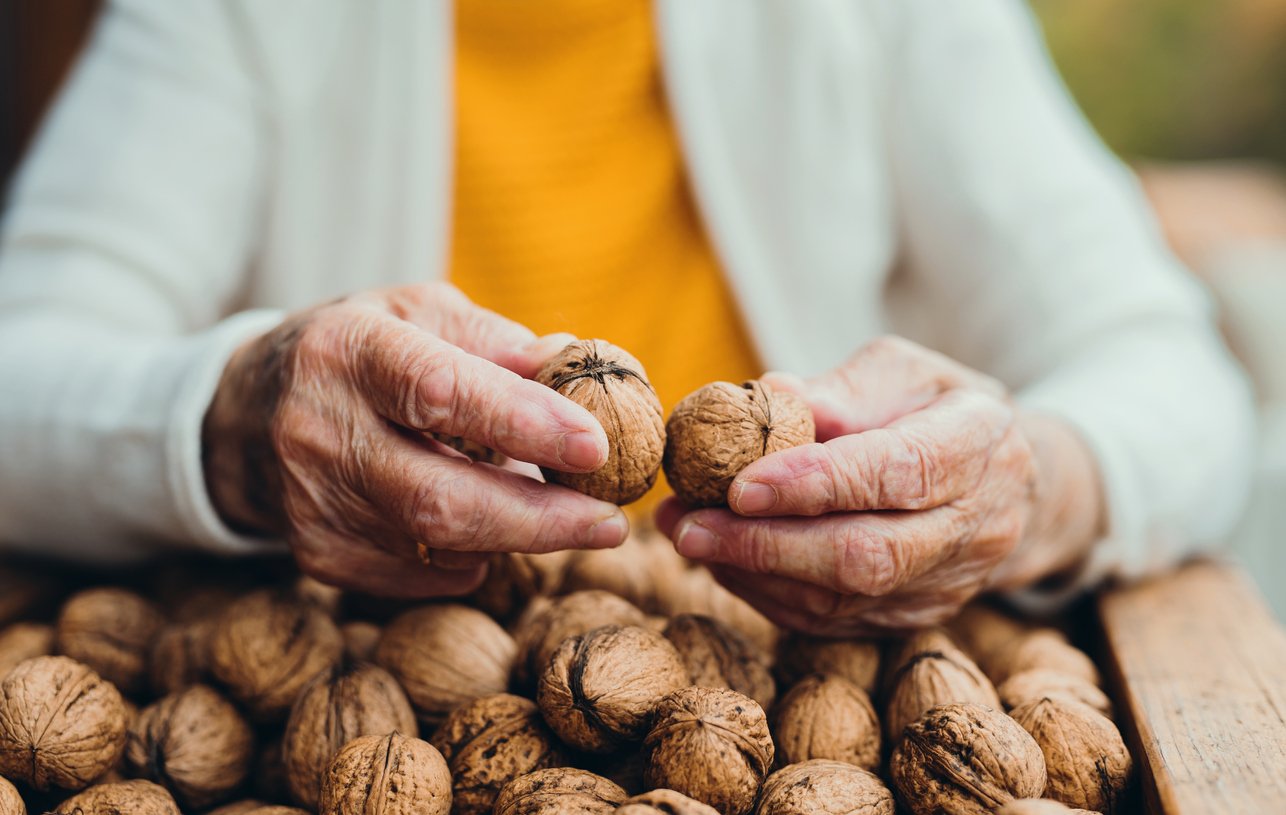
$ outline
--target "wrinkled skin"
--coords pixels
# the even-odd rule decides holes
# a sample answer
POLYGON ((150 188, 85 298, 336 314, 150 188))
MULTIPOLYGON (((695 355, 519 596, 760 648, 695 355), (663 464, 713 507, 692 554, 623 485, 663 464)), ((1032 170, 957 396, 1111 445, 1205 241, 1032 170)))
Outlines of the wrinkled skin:
POLYGON ((763 381, 802 396, 814 411, 818 442, 767 455, 744 468, 729 489, 729 509, 690 510, 671 497, 658 509, 658 524, 685 557, 705 562, 720 581, 780 625, 824 635, 847 636, 917 628, 942 622, 983 589, 1024 585, 1078 565, 1099 533, 1102 510, 1097 475, 1087 446, 1061 420, 1021 413, 998 382, 904 339, 884 338, 871 342, 838 369, 810 380, 770 373, 763 381))
POLYGON ((203 428, 207 483, 219 514, 237 531, 285 537, 303 572, 331 585, 383 594, 421 597, 467 593, 482 582, 487 554, 497 551, 539 552, 567 548, 604 548, 622 543, 629 525, 618 507, 539 480, 535 465, 570 472, 593 471, 607 460, 607 436, 588 411, 529 378, 572 338, 565 334, 539 338, 525 328, 477 306, 444 282, 360 294, 295 314, 277 328, 237 350, 226 367, 203 428), (528 465, 503 467, 472 461, 432 437, 460 437, 528 465))

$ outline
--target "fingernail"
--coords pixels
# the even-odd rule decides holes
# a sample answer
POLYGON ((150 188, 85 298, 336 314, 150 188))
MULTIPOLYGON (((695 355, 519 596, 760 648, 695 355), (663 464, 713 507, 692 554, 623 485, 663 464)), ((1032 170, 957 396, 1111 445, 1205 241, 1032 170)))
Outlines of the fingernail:
POLYGON ((603 461, 597 436, 589 431, 572 431, 562 435, 559 439, 558 446, 558 457, 563 464, 571 468, 583 470, 594 469, 601 465, 603 461))
POLYGON ((618 512, 608 518, 594 524, 590 531, 590 545, 594 548, 611 548, 622 544, 628 532, 628 522, 623 513, 618 512))
POLYGON ((717 539, 711 530, 695 521, 688 521, 681 528, 676 539, 676 548, 681 556, 693 559, 700 560, 713 556, 717 550, 717 539))
POLYGON ((737 511, 743 513, 756 513, 765 512, 773 508, 779 499, 776 489, 770 485, 761 482, 747 481, 738 484, 734 491, 733 504, 737 511))

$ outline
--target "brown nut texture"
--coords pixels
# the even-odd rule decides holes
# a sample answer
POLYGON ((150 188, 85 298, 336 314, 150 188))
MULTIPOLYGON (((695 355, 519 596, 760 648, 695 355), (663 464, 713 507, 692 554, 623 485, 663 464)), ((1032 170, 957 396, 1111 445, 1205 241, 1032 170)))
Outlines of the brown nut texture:
POLYGON ((504 552, 495 554, 489 559, 487 575, 483 582, 469 597, 469 602, 497 620, 509 621, 517 617, 534 597, 551 595, 560 589, 565 568, 572 554, 572 550, 560 550, 552 552, 533 554, 504 552))
POLYGON ((206 815, 249 815, 255 813, 269 806, 261 801, 252 799, 248 799, 229 803, 209 811, 206 815))
POLYGON ((542 468, 547 480, 611 503, 627 504, 643 496, 656 481, 665 447, 665 428, 661 404, 639 361, 623 350, 603 340, 593 339, 574 341, 547 362, 534 378, 585 408, 601 423, 608 440, 608 458, 603 466, 591 473, 569 473, 542 468))
POLYGON ((676 648, 688 672, 691 684, 706 687, 723 687, 738 691, 755 700, 765 710, 771 707, 776 695, 776 687, 769 668, 768 659, 764 651, 734 628, 706 615, 682 614, 672 618, 662 633, 676 648))
POLYGON ((936 629, 925 629, 907 640, 894 663, 896 667, 890 679, 892 689, 886 702, 884 731, 890 743, 896 744, 909 724, 935 705, 970 702, 996 709, 1001 709, 1000 701, 993 685, 971 659, 955 646, 946 634, 936 629))
POLYGON ((24 802, 17 789, 8 781, 0 776, 0 815, 26 815, 26 810, 24 802))
POLYGON ((666 593, 668 605, 662 608, 662 613, 672 616, 683 613, 704 614, 731 626, 742 633, 758 645, 766 653, 775 653, 781 633, 777 626, 742 599, 717 582, 709 570, 703 567, 688 568, 677 580, 675 588, 666 593))
POLYGON ((501 693, 477 699, 453 711, 429 741, 443 755, 453 779, 453 815, 489 815, 502 788, 514 779, 535 771, 561 765, 564 760, 558 743, 544 722, 535 703, 522 697, 501 693))
POLYGON ((989 815, 993 810, 1015 798, 1040 797, 1046 787, 1046 767, 1040 748, 1025 730, 1005 714, 977 703, 938 705, 909 725, 890 759, 889 772, 903 805, 915 815, 989 815))
POLYGON ((1032 669, 1052 670, 1081 679, 1093 685, 1099 685, 1101 680, 1097 667, 1085 653, 1069 643, 1064 635, 1056 629, 1044 628, 1032 631, 1012 641, 994 654, 987 664, 988 674, 996 684, 1002 683, 1011 676, 1032 669))
POLYGON ((418 717, 426 723, 437 724, 453 709, 476 698, 505 691, 516 652, 515 643, 507 632, 483 612, 466 606, 446 603, 425 606, 401 613, 385 629, 376 650, 376 662, 389 671, 403 687, 418 717))
POLYGON ((377 624, 366 621, 354 621, 343 624, 340 629, 344 644, 344 653, 346 658, 352 661, 361 661, 368 662, 373 661, 378 642, 382 634, 382 630, 377 624))
POLYGON ((1108 718, 1112 718, 1112 703, 1103 690, 1079 677, 1073 676, 1054 670, 1037 668, 1028 670, 1012 675, 997 687, 997 692, 1006 710, 1012 710, 1025 702, 1044 697, 1056 697, 1067 698, 1090 706, 1108 718))
POLYGON ((1034 628, 1031 624, 1002 611, 985 601, 974 601, 963 608, 958 615, 947 623, 946 627, 954 641, 986 672, 990 673, 990 660, 1014 640, 1023 636, 1034 628))
POLYGON ((284 758, 283 741, 281 737, 270 738, 260 746, 251 775, 250 787, 253 794, 258 798, 270 801, 290 800, 290 792, 284 758))
POLYGON ((688 687, 667 696, 657 708, 655 722, 645 741, 648 760, 644 778, 649 787, 672 789, 711 806, 725 815, 743 815, 751 810, 760 785, 772 764, 774 749, 765 714, 758 704, 748 697, 728 689, 688 687))
POLYGON ((297 699, 290 714, 282 740, 282 753, 288 785, 294 800, 308 809, 315 809, 319 799, 322 778, 331 760, 347 743, 360 736, 373 735, 383 736, 391 732, 416 734, 418 722, 402 688, 388 671, 373 664, 349 662, 317 677, 297 699))
POLYGON ((648 614, 668 614, 674 591, 690 567, 689 563, 678 554, 668 540, 658 535, 632 534, 621 546, 608 549, 576 550, 568 558, 559 591, 563 594, 589 590, 604 590, 627 600, 648 614))
POLYGON ((720 815, 714 808, 675 791, 663 788, 653 790, 630 798, 615 811, 615 815, 720 815))
POLYGON ((834 675, 814 674, 799 681, 783 698, 775 711, 773 732, 778 763, 782 765, 796 764, 814 759, 825 759, 844 762, 870 770, 878 769, 881 756, 881 737, 879 719, 866 692, 847 680, 834 675))
POLYGON ((525 686, 538 680, 555 652, 565 639, 581 635, 595 628, 606 625, 645 625, 645 615, 631 603, 606 591, 591 590, 573 593, 539 604, 533 603, 530 613, 524 613, 517 626, 518 657, 514 666, 514 679, 517 684, 525 686))
POLYGON ((726 505, 729 487, 738 473, 756 459, 772 453, 815 441, 815 427, 811 411, 803 400, 792 393, 770 389, 756 379, 738 385, 727 382, 710 383, 688 395, 675 406, 666 425, 666 445, 663 465, 667 480, 680 500, 689 506, 705 507, 726 505))
POLYGON ((330 763, 322 786, 319 810, 320 815, 446 815, 451 809, 451 777, 441 754, 427 742, 395 733, 378 736, 362 736, 349 742, 330 763))
POLYGON ((563 741, 579 749, 595 753, 605 753, 643 738, 652 722, 652 713, 663 697, 689 684, 688 673, 674 647, 659 633, 637 626, 603 626, 578 637, 563 641, 539 680, 537 700, 544 719, 563 741))
POLYGON ((501 790, 495 802, 494 815, 609 815, 628 798, 623 789, 607 779, 588 771, 567 767, 538 770, 514 779, 501 790))
POLYGON ((210 644, 210 669, 213 674, 247 710, 252 719, 259 721, 279 721, 285 718, 298 695, 313 678, 335 664, 342 654, 342 638, 330 617, 314 605, 301 601, 288 592, 266 589, 247 594, 228 606, 216 621, 210 644))
POLYGON ((996 810, 996 815, 1101 815, 1101 813, 1082 809, 1072 809, 1061 803, 1047 798, 1033 799, 1016 799, 996 810))
POLYGON ((144 689, 150 651, 153 639, 163 623, 163 617, 155 605, 132 591, 118 588, 103 587, 84 590, 70 597, 61 609, 56 626, 55 650, 88 666, 124 693, 133 694, 144 689))
POLYGON ((124 759, 134 775, 159 783, 183 806, 192 809, 204 809, 228 797, 247 777, 253 759, 254 737, 248 724, 234 706, 210 687, 195 685, 165 697, 144 709, 130 728, 124 759))
POLYGON ((755 815, 894 815, 895 805, 892 793, 879 777, 868 771, 848 763, 818 759, 785 766, 768 777, 761 789, 755 815))
POLYGON ((1115 724, 1090 707, 1069 699, 1046 697, 1027 702, 1015 708, 1010 714, 1035 740, 1044 755, 1048 774, 1048 785, 1044 794, 1071 807, 1114 812, 1127 782, 1131 768, 1131 757, 1115 724))
POLYGON ((53 812, 47 815, 180 815, 180 810, 173 798, 163 787, 145 780, 133 780, 120 782, 97 784, 66 800, 53 812))
POLYGON ((0 680, 20 663, 28 659, 51 654, 53 650, 54 630, 51 626, 38 623, 20 622, 9 625, 0 631, 0 680))
POLYGON ((126 742, 126 711, 118 690, 85 665, 63 656, 41 656, 22 662, 0 682, 0 775, 43 791, 54 787, 80 791, 116 765, 126 742))
POLYGON ((207 617, 193 621, 167 625, 160 630, 151 647, 149 657, 149 684, 155 694, 165 695, 208 680, 210 641, 214 628, 213 620, 207 617))
POLYGON ((846 679, 872 695, 876 690, 881 662, 879 645, 875 641, 859 639, 826 639, 793 633, 780 641, 774 670, 783 688, 788 688, 804 677, 816 673, 832 674, 846 679))

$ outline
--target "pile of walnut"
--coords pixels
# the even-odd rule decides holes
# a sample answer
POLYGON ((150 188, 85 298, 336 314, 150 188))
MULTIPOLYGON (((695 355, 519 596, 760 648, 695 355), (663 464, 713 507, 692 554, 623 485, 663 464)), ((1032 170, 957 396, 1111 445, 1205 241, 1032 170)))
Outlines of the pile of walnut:
MULTIPOLYGON (((722 815, 1001 813, 1114 812, 1130 774, 1130 762, 1093 663, 1054 629, 1033 627, 979 604, 948 626, 889 641, 817 640, 781 632, 654 536, 633 538, 618 550, 498 558, 485 586, 460 602, 405 604, 340 593, 283 571, 252 586, 218 566, 166 566, 132 588, 83 588, 57 600, 47 622, 12 622, 0 631, 0 779, 0 814, 133 815, 336 813, 722 815)), ((41 604, 31 598, 0 606, 5 619, 37 616, 41 604)))

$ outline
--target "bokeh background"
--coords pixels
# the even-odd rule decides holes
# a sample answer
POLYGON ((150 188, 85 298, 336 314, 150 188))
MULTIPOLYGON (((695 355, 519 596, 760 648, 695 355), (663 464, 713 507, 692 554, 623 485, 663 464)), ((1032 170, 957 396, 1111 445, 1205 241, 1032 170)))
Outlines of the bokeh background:
MULTIPOLYGON (((1230 548, 1251 569, 1281 618, 1286 614, 1286 0, 1029 0, 1044 30, 1051 52, 1071 91, 1108 144, 1136 168, 1170 242, 1187 265, 1211 287, 1228 340, 1253 378, 1260 402, 1263 441, 1251 506, 1230 548)), ((44 109, 90 29, 101 0, 0 0, 0 190, 6 183, 44 109)))

